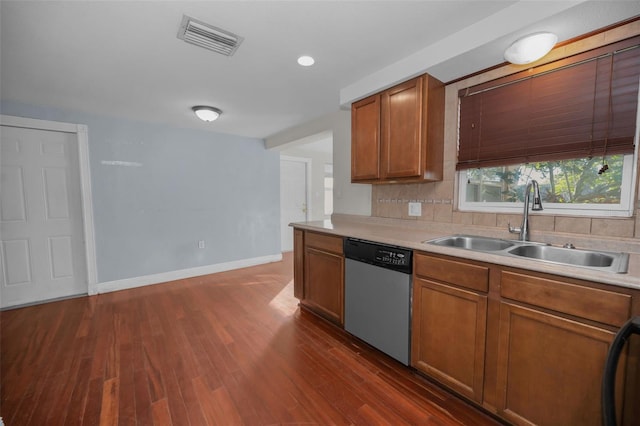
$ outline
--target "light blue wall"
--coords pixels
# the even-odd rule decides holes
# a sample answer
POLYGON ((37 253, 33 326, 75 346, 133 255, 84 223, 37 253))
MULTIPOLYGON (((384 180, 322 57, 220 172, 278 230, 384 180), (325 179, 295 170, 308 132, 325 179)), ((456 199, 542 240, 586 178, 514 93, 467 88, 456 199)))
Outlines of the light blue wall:
POLYGON ((264 256, 280 254, 279 207, 279 152, 265 150, 263 140, 98 116, 8 102, 2 102, 1 114, 88 125, 89 144, 98 272, 98 282, 105 282, 264 256), (102 161, 120 161, 140 163, 140 167, 105 165, 102 161), (198 240, 205 240, 205 249, 198 249, 198 240))

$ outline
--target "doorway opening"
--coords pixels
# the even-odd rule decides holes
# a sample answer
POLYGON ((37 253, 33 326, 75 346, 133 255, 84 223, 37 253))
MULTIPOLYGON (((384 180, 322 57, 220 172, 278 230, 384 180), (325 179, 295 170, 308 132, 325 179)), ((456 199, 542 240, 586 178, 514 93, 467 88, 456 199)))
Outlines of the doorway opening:
POLYGON ((330 219, 333 212, 333 136, 332 132, 323 132, 318 134, 294 141, 286 145, 280 150, 281 166, 280 174, 281 210, 281 250, 284 252, 293 250, 293 232, 289 224, 294 222, 309 221, 318 221, 330 219), (303 173, 301 163, 306 165, 303 173), (303 189, 306 193, 302 194, 303 189))

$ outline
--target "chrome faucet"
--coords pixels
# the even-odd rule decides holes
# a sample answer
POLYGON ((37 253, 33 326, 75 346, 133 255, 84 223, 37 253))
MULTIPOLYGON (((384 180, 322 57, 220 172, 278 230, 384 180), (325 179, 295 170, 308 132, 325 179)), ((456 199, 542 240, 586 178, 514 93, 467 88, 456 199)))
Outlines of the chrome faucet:
POLYGON ((543 210, 538 183, 536 180, 531 180, 527 185, 525 190, 523 220, 520 228, 512 227, 508 223, 509 233, 519 233, 519 241, 529 241, 529 220, 528 216, 529 212, 529 199, 532 186, 533 188, 533 204, 531 210, 534 211, 538 211, 543 210))

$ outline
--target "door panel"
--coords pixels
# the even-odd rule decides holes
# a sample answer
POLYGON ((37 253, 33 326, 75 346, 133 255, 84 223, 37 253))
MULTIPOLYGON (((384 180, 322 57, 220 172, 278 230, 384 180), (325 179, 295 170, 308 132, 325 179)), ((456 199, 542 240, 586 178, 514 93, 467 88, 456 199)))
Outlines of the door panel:
POLYGON ((55 237, 49 238, 49 252, 51 259, 51 275, 54 279, 58 278, 73 277, 73 265, 71 261, 72 257, 72 242, 70 236, 62 236, 60 237, 55 237))
POLYGON ((67 191, 68 182, 66 180, 66 173, 65 169, 57 168, 45 168, 43 171, 43 180, 45 191, 46 216, 48 220, 57 219, 69 219, 69 211, 68 209, 69 203, 67 191))
POLYGON ((421 147, 422 141, 422 98, 423 82, 422 78, 416 78, 384 92, 382 99, 382 178, 421 177, 421 158, 423 154, 421 147))
POLYGON ((380 177, 380 95, 375 95, 357 102, 353 104, 351 116, 352 122, 352 131, 351 178, 353 182, 377 179, 380 177))
POLYGON ((304 255, 305 266, 304 287, 304 302, 335 323, 342 325, 343 321, 344 274, 344 256, 326 252, 307 246, 304 255))
POLYGON ((487 296, 478 293, 416 277, 413 284, 413 321, 412 364, 418 369, 425 372, 465 396, 478 402, 482 402, 483 396, 487 312, 487 296))
POLYGON ((293 250, 293 229, 289 227, 289 223, 306 221, 308 216, 307 193, 307 170, 308 164, 304 159, 296 160, 283 158, 280 162, 281 168, 280 174, 281 202, 281 251, 289 251, 293 250))
MULTIPOLYGON (((500 302, 500 321, 497 383, 499 398, 498 405, 499 415, 516 424, 563 425, 590 425, 597 426, 601 424, 601 385, 604 366, 609 347, 614 337, 614 332, 574 321, 548 313, 508 303, 500 302)), ((625 371, 626 360, 624 356, 620 363, 619 372, 625 371)), ((622 395, 622 380, 618 380, 617 394, 622 395)))
POLYGON ((21 167, 2 167, 2 191, 8 199, 13 202, 1 204, 0 218, 3 222, 16 221, 26 221, 26 210, 24 192, 24 180, 22 176, 23 171, 21 167))
POLYGON ((0 225, 2 244, 0 280, 2 300, 2 307, 18 305, 79 294, 87 293, 87 271, 84 241, 77 139, 75 134, 62 132, 6 126, 0 126, 1 162, 0 225))
POLYGON ((3 255, 3 263, 5 266, 5 282, 7 286, 28 283, 31 281, 31 268, 29 251, 29 240, 22 240, 2 241, 3 255))

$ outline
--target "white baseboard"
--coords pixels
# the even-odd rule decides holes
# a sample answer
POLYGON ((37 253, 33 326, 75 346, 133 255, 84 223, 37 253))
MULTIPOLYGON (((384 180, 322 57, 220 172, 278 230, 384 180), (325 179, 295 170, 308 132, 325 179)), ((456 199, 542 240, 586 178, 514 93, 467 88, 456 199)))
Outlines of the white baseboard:
POLYGON ((282 254, 271 255, 234 261, 168 272, 144 276, 106 282, 98 283, 88 293, 92 295, 128 289, 149 285, 157 284, 171 281, 220 272, 248 267, 263 264, 275 262, 282 260, 282 254))

